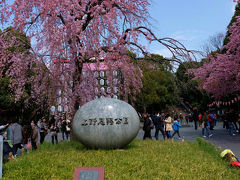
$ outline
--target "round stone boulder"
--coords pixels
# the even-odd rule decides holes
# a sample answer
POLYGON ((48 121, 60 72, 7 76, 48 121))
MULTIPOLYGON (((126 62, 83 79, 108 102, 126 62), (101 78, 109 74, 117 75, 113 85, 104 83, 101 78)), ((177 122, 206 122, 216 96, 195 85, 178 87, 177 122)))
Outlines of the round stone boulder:
POLYGON ((117 99, 109 98, 100 98, 89 102, 83 105, 76 113, 74 117, 72 127, 73 133, 80 142, 86 146, 92 148, 97 148, 109 149, 122 148, 128 144, 137 136, 140 126, 140 121, 137 113, 133 107, 127 103, 123 101, 117 99))

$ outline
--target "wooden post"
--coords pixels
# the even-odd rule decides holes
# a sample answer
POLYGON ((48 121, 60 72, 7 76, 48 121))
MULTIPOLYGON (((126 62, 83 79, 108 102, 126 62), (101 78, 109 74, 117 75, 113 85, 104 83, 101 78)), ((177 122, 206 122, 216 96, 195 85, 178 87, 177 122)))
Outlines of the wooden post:
POLYGON ((24 155, 24 153, 25 149, 23 148, 21 149, 22 155, 23 157, 24 155))
POLYGON ((182 136, 182 142, 184 142, 184 136, 182 136))

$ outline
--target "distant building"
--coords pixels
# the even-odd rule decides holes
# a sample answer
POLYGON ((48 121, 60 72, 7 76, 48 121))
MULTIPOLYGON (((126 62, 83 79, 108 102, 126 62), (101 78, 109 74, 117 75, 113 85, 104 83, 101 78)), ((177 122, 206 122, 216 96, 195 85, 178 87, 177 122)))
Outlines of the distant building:
POLYGON ((120 66, 120 62, 118 61, 112 61, 110 65, 109 66, 109 61, 107 62, 103 61, 105 62, 93 63, 84 63, 83 65, 82 78, 83 76, 82 83, 88 83, 86 78, 86 81, 84 81, 85 77, 88 77, 92 75, 93 75, 95 80, 94 89, 95 98, 109 97, 117 99, 124 99, 120 92, 119 92, 123 83, 123 79, 121 73, 120 66))
MULTIPOLYGON (((65 84, 69 82, 65 82, 66 77, 59 71, 60 72, 56 78, 57 82, 53 82, 52 90, 52 97, 54 97, 52 100, 52 105, 51 110, 52 114, 59 116, 61 116, 61 114, 68 111, 69 105, 69 100, 70 100, 68 96, 64 90, 67 86, 67 84, 65 84)), ((70 60, 68 59, 55 59, 52 61, 54 64, 53 68, 57 67, 58 65, 60 66, 64 65, 64 67, 68 67, 70 60)))

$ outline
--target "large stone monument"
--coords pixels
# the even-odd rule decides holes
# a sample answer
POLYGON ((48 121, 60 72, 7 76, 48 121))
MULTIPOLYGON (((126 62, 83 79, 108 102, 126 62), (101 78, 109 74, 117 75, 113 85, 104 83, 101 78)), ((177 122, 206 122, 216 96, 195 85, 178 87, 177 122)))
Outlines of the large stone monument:
POLYGON ((140 127, 140 123, 138 115, 134 108, 126 102, 115 99, 109 98, 100 98, 87 103, 80 108, 76 113, 73 122, 73 133, 80 142, 86 146, 92 148, 101 148, 108 149, 121 148, 125 146, 131 142, 135 138, 138 133, 140 127))

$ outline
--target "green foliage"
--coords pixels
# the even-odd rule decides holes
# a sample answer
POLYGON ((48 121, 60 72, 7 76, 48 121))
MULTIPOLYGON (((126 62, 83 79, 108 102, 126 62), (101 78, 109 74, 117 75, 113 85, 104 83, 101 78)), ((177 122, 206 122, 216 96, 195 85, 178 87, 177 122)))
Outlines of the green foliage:
MULTIPOLYGON (((29 125, 29 121, 28 117, 31 116, 31 113, 35 108, 39 108, 33 103, 35 102, 30 103, 28 107, 25 106, 24 101, 30 97, 31 88, 31 84, 25 84, 25 89, 23 95, 19 101, 15 102, 14 96, 9 87, 10 80, 8 76, 5 75, 5 73, 8 69, 11 64, 9 63, 3 68, 5 68, 3 72, 2 76, 0 79, 0 110, 4 110, 4 114, 0 114, 0 118, 3 122, 1 123, 7 123, 9 120, 9 116, 11 115, 13 116, 12 112, 14 112, 14 116, 18 116, 20 120, 18 121, 21 123, 28 123, 29 125), (22 113, 22 110, 24 110, 24 113, 22 113)), ((31 55, 30 52, 30 43, 29 38, 18 30, 13 29, 12 27, 9 27, 2 32, 6 33, 5 40, 9 41, 13 38, 17 38, 14 44, 6 49, 5 53, 8 55, 13 56, 17 53, 23 53, 27 56, 31 55)), ((27 69, 26 72, 26 77, 34 76, 35 74, 32 69, 27 69)), ((15 119, 17 118, 15 117, 10 117, 15 119)))
POLYGON ((140 94, 138 95, 137 100, 137 108, 140 112, 144 111, 151 112, 149 113, 160 111, 165 108, 166 108, 167 105, 171 105, 175 103, 176 99, 176 88, 173 75, 170 71, 171 71, 172 67, 169 61, 164 60, 162 56, 160 55, 152 54, 151 57, 145 57, 143 61, 138 62, 139 67, 142 69, 143 73, 142 81, 143 85, 143 87, 140 94))
POLYGON ((151 54, 150 58, 149 56, 147 56, 145 57, 145 61, 148 62, 149 62, 153 65, 154 65, 155 68, 162 71, 170 71, 172 70, 172 66, 170 62, 171 61, 169 61, 165 59, 164 58, 164 57, 158 54, 151 54))
POLYGON ((205 111, 208 103, 209 103, 209 96, 206 91, 203 90, 198 88, 198 82, 195 80, 193 80, 191 79, 195 77, 191 74, 189 74, 187 73, 188 69, 196 68, 200 67, 203 63, 208 61, 208 59, 204 59, 200 62, 185 62, 182 64, 180 64, 178 68, 176 73, 177 85, 179 93, 179 96, 185 101, 189 102, 193 107, 197 107, 199 111, 205 111))
POLYGON ((221 151, 220 150, 215 147, 217 146, 215 146, 209 142, 204 140, 203 138, 199 137, 196 138, 198 144, 200 148, 200 149, 209 154, 214 158, 217 159, 219 159, 221 151))
POLYGON ((19 44, 13 44, 13 46, 8 48, 8 49, 11 53, 15 52, 19 52, 20 53, 30 49, 31 48, 30 43, 30 41, 28 37, 23 33, 18 30, 17 30, 12 27, 9 27, 4 30, 6 32, 7 32, 6 40, 11 39, 12 37, 16 38, 17 41, 15 41, 19 44))
MULTIPOLYGON (((21 53, 23 52, 28 53, 28 51, 31 47, 30 48, 30 43, 28 37, 24 34, 22 33, 18 30, 13 29, 12 27, 9 27, 3 31, 8 35, 5 36, 6 40, 10 40, 13 36, 17 40, 15 44, 13 44, 13 46, 7 48, 7 54, 17 53, 21 53)), ((10 104, 12 106, 14 102, 14 98, 10 98, 11 92, 10 92, 8 87, 9 85, 9 77, 6 77, 3 72, 3 76, 0 80, 0 99, 4 101, 1 103, 0 104, 0 109, 8 109, 10 104)), ((5 68, 5 72, 10 67, 6 66, 5 68)), ((27 71, 29 71, 28 73, 30 76, 30 70, 27 71)))
MULTIPOLYGON (((235 8, 235 11, 233 16, 228 26, 228 30, 230 26, 235 22, 236 22, 236 17, 239 16, 240 16, 240 7, 238 4, 235 8)), ((224 44, 223 42, 224 45, 228 44, 229 40, 230 42, 229 38, 230 34, 228 31, 224 40, 224 44)))
POLYGON ((4 77, 0 79, 0 107, 5 107, 5 110, 7 107, 7 109, 11 108, 13 100, 12 101, 11 97, 8 87, 9 83, 9 79, 8 77, 4 77))
POLYGON ((104 167, 105 170, 104 175, 106 180, 109 179, 113 180, 118 179, 126 180, 133 179, 198 179, 202 180, 211 179, 221 180, 234 179, 238 179, 240 175, 239 169, 229 168, 227 163, 219 158, 215 158, 210 154, 202 149, 197 143, 187 142, 156 141, 148 140, 144 141, 140 140, 135 140, 123 150, 90 150, 86 148, 78 142, 73 142, 61 143, 55 146, 46 143, 38 150, 17 159, 17 160, 6 163, 3 167, 3 180, 12 179, 72 179, 75 167, 104 167))

